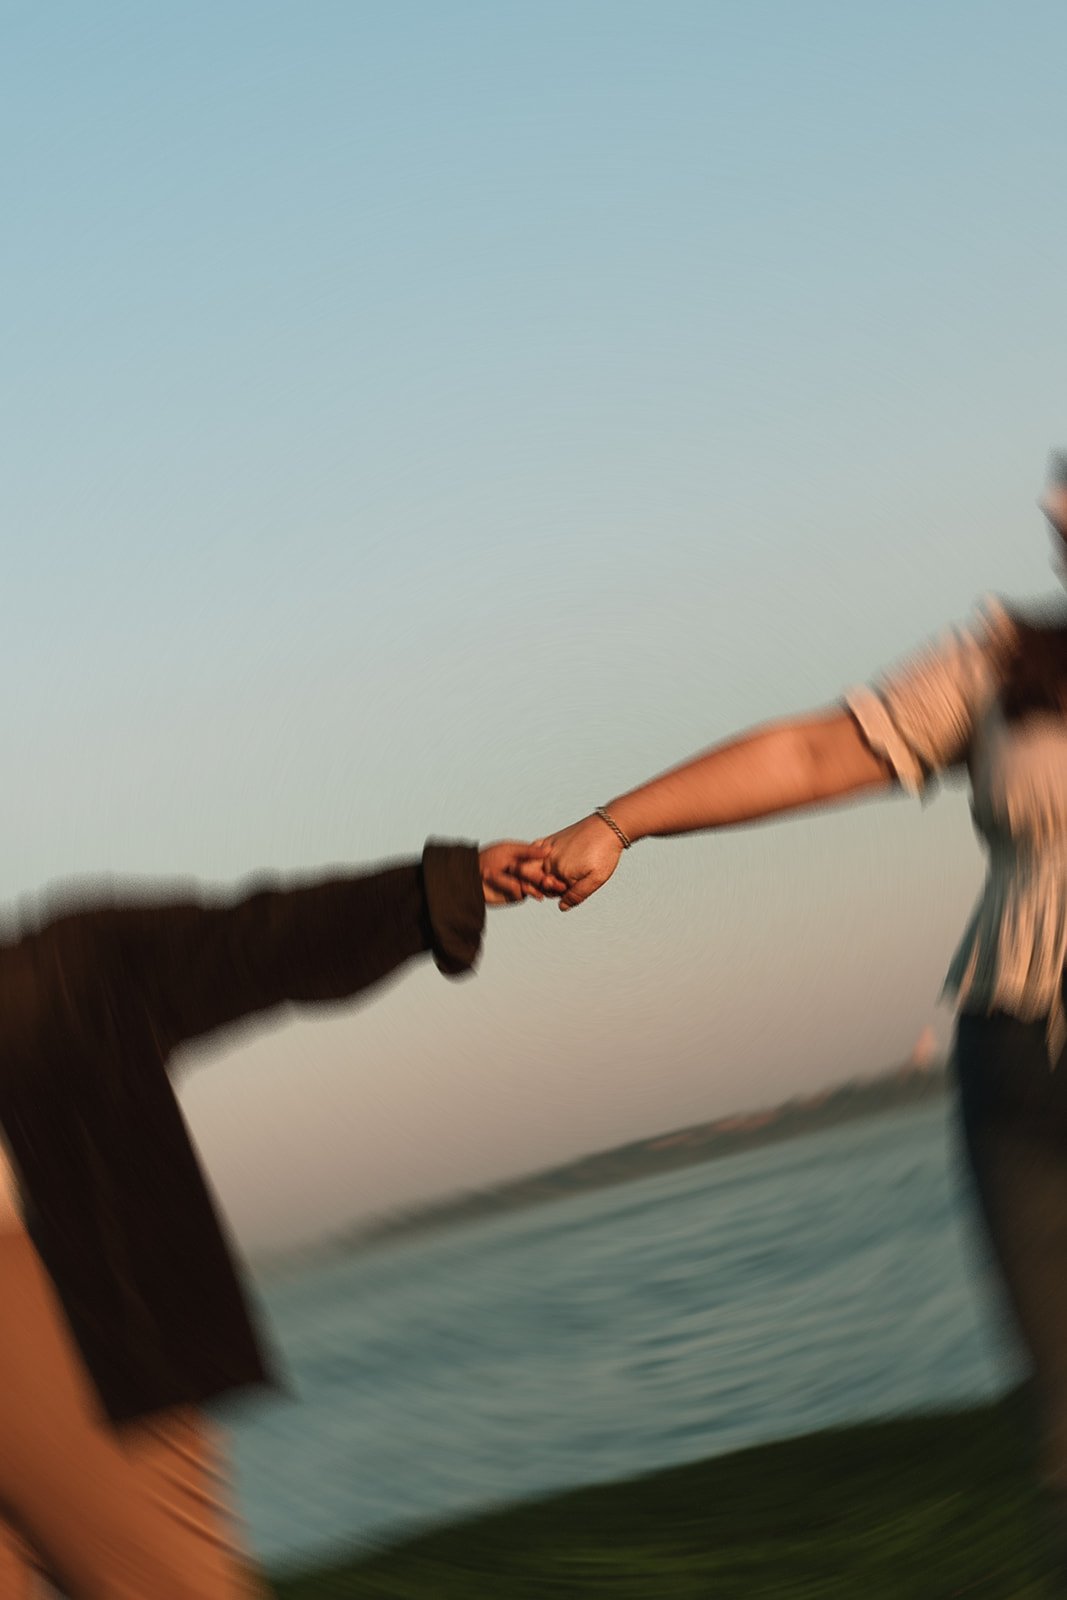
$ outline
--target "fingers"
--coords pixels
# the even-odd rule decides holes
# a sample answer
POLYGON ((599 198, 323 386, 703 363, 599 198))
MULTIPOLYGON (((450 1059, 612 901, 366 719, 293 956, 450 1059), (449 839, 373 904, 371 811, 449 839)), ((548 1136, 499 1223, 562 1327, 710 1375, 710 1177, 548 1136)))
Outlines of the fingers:
MULTIPOLYGON (((505 879, 498 879, 492 882, 483 880, 483 895, 487 905, 494 906, 517 903, 528 897, 523 888, 515 882, 505 879)), ((543 899, 543 895, 537 894, 531 897, 543 899)))
POLYGON ((615 869, 615 862, 594 861, 580 866, 570 875, 567 889, 559 901, 560 909, 566 911, 574 908, 588 899, 604 885, 612 875, 615 869))
POLYGON ((545 862, 541 860, 527 861, 518 864, 515 875, 526 885, 554 895, 564 892, 568 885, 567 881, 554 873, 547 870, 545 862))
MULTIPOLYGON (((481 853, 483 891, 487 905, 515 904, 524 899, 556 898, 563 910, 572 909, 590 897, 610 875, 614 865, 590 858, 590 852, 568 837, 557 835, 542 837, 531 842, 504 840, 485 848, 481 853)), ((563 830, 567 836, 577 830, 563 830)), ((595 836, 599 846, 600 831, 595 836)))
POLYGON ((541 899, 545 898, 536 885, 527 884, 517 877, 504 870, 499 870, 484 876, 483 883, 487 903, 494 904, 516 903, 527 897, 541 899))
POLYGON ((542 900, 548 895, 556 897, 565 891, 567 882, 543 870, 548 847, 544 842, 532 843, 515 840, 503 840, 484 848, 479 854, 484 899, 488 905, 513 904, 527 898, 542 900))
POLYGON ((543 859, 548 853, 550 841, 546 840, 537 840, 527 843, 516 842, 512 846, 512 858, 516 861, 543 859))
POLYGON ((559 902, 559 910, 568 911, 583 903, 599 886, 591 875, 584 875, 571 883, 559 902))
POLYGON ((562 911, 573 909, 599 890, 616 869, 621 848, 602 823, 586 819, 568 828, 529 842, 502 840, 482 851, 482 868, 488 904, 514 903, 523 898, 556 898, 562 911))

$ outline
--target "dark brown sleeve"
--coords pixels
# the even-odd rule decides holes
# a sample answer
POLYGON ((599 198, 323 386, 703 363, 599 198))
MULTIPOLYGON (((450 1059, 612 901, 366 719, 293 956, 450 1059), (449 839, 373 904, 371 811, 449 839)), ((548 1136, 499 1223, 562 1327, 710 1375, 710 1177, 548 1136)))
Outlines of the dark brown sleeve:
POLYGON ((431 952, 440 971, 454 977, 472 969, 480 951, 485 911, 476 846, 429 842, 421 859, 353 876, 334 876, 295 888, 260 882, 230 904, 211 904, 192 898, 174 903, 116 907, 103 914, 116 952, 116 989, 119 1006, 129 999, 145 1006, 168 1049, 285 1004, 317 1004, 349 1000, 387 978, 415 956, 431 952))

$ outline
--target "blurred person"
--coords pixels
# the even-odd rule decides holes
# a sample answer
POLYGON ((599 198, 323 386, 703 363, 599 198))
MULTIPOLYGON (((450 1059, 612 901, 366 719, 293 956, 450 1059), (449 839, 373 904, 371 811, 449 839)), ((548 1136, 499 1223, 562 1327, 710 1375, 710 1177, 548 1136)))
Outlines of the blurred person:
MULTIPOLYGON (((546 869, 568 885, 559 907, 568 912, 606 884, 627 848, 639 840, 727 827, 897 789, 925 799, 939 774, 960 768, 969 776, 973 822, 989 857, 985 887, 951 963, 943 993, 955 997, 958 1012, 953 1057, 963 1144, 985 1236, 1029 1367, 1038 1416, 1040 1467, 1060 1570, 1067 1575, 1067 1084, 1065 997, 1067 954, 1067 608, 1061 603, 1026 616, 990 597, 970 617, 838 705, 753 728, 610 801, 582 820, 549 836, 546 869)), ((1067 581, 1067 455, 1056 455, 1042 509, 1050 527, 1061 581, 1067 581)))
POLYGON ((420 859, 295 887, 260 883, 236 900, 79 897, 0 946, 0 1119, 11 1164, 0 1161, 0 1600, 29 1600, 43 1577, 70 1600, 229 1600, 267 1593, 234 1535, 220 1441, 202 1411, 206 1403, 250 1386, 280 1383, 258 1333, 228 1236, 201 1171, 167 1073, 173 1051, 285 1006, 327 1006, 350 1000, 427 953, 449 978, 470 972, 480 951, 486 907, 556 892, 540 865, 545 848, 507 840, 482 849, 462 843, 428 843, 420 859))

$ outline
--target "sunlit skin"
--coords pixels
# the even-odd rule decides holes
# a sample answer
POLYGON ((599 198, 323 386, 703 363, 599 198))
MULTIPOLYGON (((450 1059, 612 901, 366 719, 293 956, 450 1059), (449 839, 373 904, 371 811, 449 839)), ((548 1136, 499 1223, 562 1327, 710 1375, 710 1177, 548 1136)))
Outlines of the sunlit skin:
MULTIPOLYGON (((605 806, 630 841, 723 828, 791 812, 831 804, 890 789, 896 782, 888 763, 869 749, 849 712, 839 705, 752 728, 627 792, 605 802, 605 806)), ((596 812, 538 841, 548 846, 547 855, 530 871, 552 875, 567 886, 558 903, 564 912, 582 903, 605 884, 616 869, 625 847, 610 826, 596 812)), ((1054 565, 1067 584, 1067 481, 1056 481, 1039 503, 1055 538, 1054 565)))
POLYGON ((525 898, 540 900, 562 894, 568 885, 545 870, 548 844, 540 840, 534 844, 505 839, 485 847, 479 853, 479 867, 484 898, 487 905, 496 906, 518 902, 525 898))

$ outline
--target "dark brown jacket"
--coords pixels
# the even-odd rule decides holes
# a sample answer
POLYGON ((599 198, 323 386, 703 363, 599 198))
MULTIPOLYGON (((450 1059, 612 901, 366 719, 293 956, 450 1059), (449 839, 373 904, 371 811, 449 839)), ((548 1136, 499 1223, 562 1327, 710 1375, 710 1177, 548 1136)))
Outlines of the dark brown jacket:
POLYGON ((422 953, 432 952, 439 969, 452 977, 472 968, 479 952, 485 910, 475 846, 430 843, 419 860, 294 888, 258 884, 236 901, 212 904, 194 896, 166 903, 96 896, 92 905, 66 909, 0 946, 0 1120, 19 1180, 29 1232, 49 1273, 108 1417, 119 1423, 182 1402, 202 1402, 250 1384, 278 1382, 258 1336, 228 1241, 193 1148, 166 1069, 176 1048, 284 1006, 348 1001, 422 953))

